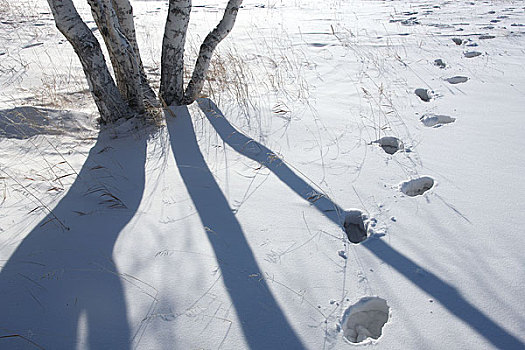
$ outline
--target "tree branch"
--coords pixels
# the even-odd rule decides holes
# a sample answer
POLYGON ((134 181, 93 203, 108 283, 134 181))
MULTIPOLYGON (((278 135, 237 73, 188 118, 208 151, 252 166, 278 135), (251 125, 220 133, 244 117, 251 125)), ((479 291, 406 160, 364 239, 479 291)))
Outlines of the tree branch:
POLYGON ((231 31, 234 25, 239 8, 242 3, 242 0, 229 0, 222 19, 216 28, 215 28, 208 34, 200 48, 199 55, 190 81, 186 89, 182 103, 187 105, 195 101, 202 89, 203 88, 206 76, 211 60, 214 51, 217 46, 231 31))

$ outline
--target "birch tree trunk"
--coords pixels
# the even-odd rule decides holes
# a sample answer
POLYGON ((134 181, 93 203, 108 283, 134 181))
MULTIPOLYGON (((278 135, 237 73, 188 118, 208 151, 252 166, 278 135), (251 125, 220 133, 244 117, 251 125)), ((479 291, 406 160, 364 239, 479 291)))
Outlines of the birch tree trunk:
MULTIPOLYGON (((87 0, 98 28, 105 42, 113 68, 115 80, 111 76, 99 43, 91 31, 83 21, 76 10, 72 0, 47 0, 54 16, 57 27, 69 41, 80 59, 94 99, 104 122, 111 122, 123 117, 128 118, 134 115, 145 113, 145 103, 155 107, 159 106, 155 94, 147 80, 141 59, 137 41, 133 17, 133 10, 129 0, 87 0)), ((175 105, 190 104, 195 101, 203 87, 213 52, 218 44, 226 37, 233 28, 242 0, 229 0, 220 23, 208 34, 200 48, 199 54, 192 77, 185 91, 184 88, 184 48, 192 4, 192 0, 170 0, 163 41, 160 95, 166 106, 175 105)))
POLYGON ((182 104, 184 93, 184 48, 191 9, 191 0, 170 0, 168 12, 163 39, 162 52, 162 57, 160 95, 164 103, 168 106, 173 104, 178 105, 182 104))
POLYGON ((57 28, 63 34, 73 47, 80 60, 89 85, 90 90, 101 116, 103 122, 112 122, 122 117, 127 118, 133 116, 133 112, 122 97, 109 71, 99 43, 91 31, 82 20, 73 4, 72 0, 47 0, 53 14, 57 28))
POLYGON ((122 31, 120 25, 117 15, 113 7, 112 0, 88 0, 94 18, 104 40, 109 53, 113 68, 118 89, 130 107, 138 113, 142 113, 145 111, 140 70, 138 59, 132 46, 122 31))
POLYGON ((188 105, 195 101, 204 86, 206 76, 211 60, 213 52, 217 46, 231 31, 234 25, 239 8, 242 3, 242 0, 229 0, 222 19, 215 29, 208 34, 200 48, 199 55, 190 81, 186 89, 182 103, 188 105))
POLYGON ((156 95, 148 81, 147 77, 145 73, 137 41, 134 21, 133 16, 133 9, 129 1, 130 0, 112 0, 112 3, 117 16, 120 27, 123 33, 129 42, 132 48, 138 63, 139 67, 142 91, 146 103, 150 106, 157 106, 158 104, 156 99, 156 95))

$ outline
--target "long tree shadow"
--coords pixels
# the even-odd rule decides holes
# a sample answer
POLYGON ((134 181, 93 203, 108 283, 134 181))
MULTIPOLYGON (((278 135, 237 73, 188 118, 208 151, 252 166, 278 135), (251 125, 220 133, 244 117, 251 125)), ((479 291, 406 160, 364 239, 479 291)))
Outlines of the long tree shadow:
MULTIPOLYGON (((466 300, 457 289, 444 281, 433 273, 427 270, 399 252, 380 239, 372 239, 360 244, 365 248, 421 289, 437 300, 448 310, 496 347, 503 349, 524 349, 525 345, 522 341, 507 331, 466 300)), ((327 197, 321 195, 310 185, 300 177, 270 150, 263 145, 246 136, 232 126, 224 116, 217 106, 210 99, 198 99, 199 106, 223 141, 239 153, 259 163, 269 169, 284 183, 304 199, 310 202, 320 211, 337 225, 342 226, 345 215, 345 211, 327 197)))
POLYGON ((250 349, 300 349, 305 348, 293 330, 268 287, 240 225, 206 163, 198 145, 190 116, 187 107, 172 108, 176 118, 168 118, 167 122, 173 153, 182 178, 197 211, 216 256, 224 281, 250 349))
POLYGON ((121 278, 112 258, 114 245, 121 231, 135 215, 144 191, 146 149, 146 136, 123 139, 112 139, 103 129, 71 188, 52 211, 20 243, 0 272, 0 348, 16 349, 21 348, 76 349, 80 342, 92 349, 130 349, 130 332, 121 278))

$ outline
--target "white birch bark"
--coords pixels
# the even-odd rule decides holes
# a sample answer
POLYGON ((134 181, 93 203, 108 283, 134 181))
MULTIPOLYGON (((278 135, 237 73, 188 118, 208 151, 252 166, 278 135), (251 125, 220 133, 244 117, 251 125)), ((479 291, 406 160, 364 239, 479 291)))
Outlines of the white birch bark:
POLYGON ((178 105, 182 104, 184 93, 184 48, 191 9, 191 0, 170 0, 163 41, 162 52, 162 57, 160 95, 164 103, 168 106, 173 104, 178 105))
POLYGON ((99 43, 91 31, 82 20, 73 4, 72 0, 47 0, 54 17, 56 25, 59 30, 72 45, 80 60, 90 88, 93 97, 101 116, 102 120, 106 122, 112 122, 122 117, 129 118, 134 114, 122 97, 109 71, 99 43))
POLYGON ((200 48, 199 55, 190 81, 186 89, 182 103, 187 105, 195 101, 202 89, 205 82, 206 75, 209 67, 213 52, 217 46, 231 31, 234 25, 239 8, 242 3, 242 0, 229 0, 222 19, 216 28, 215 28, 208 34, 200 48))
POLYGON ((133 16, 133 9, 129 0, 112 0, 113 7, 117 16, 122 32, 126 37, 132 48, 138 63, 141 80, 142 91, 146 102, 151 106, 157 106, 156 96, 147 79, 141 58, 136 36, 135 26, 133 16))
POLYGON ((88 0, 94 18, 105 42, 109 53, 113 68, 118 89, 130 107, 138 113, 142 113, 145 111, 139 62, 132 46, 122 31, 120 25, 117 15, 113 7, 112 0, 88 0))

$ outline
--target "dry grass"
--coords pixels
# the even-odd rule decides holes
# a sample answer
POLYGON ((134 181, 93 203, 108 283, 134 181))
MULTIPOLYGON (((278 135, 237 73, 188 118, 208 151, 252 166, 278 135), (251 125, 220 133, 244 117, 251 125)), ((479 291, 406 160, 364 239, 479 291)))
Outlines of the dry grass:
MULTIPOLYGON (((269 124, 268 118, 278 117, 289 122, 293 117, 313 108, 309 103, 312 86, 309 84, 307 74, 315 74, 316 67, 299 47, 292 45, 292 41, 288 36, 286 32, 273 33, 267 38, 249 38, 250 44, 255 46, 249 50, 240 51, 234 37, 229 37, 221 43, 214 53, 201 96, 212 98, 218 105, 231 108, 227 113, 235 113, 243 119, 242 124, 252 130, 256 134, 265 128, 264 124, 269 124)), ((198 38, 189 38, 186 45, 187 59, 185 66, 185 79, 189 81, 200 43, 198 38)), ((257 28, 253 28, 253 33, 257 32, 257 28)))
MULTIPOLYGON (((297 113, 296 104, 307 105, 311 88, 303 72, 316 70, 314 66, 300 49, 291 45, 292 40, 284 33, 275 33, 270 37, 263 39, 251 39, 256 47, 249 52, 240 52, 233 39, 226 39, 219 47, 214 54, 202 95, 213 99, 217 104, 231 106, 243 117, 246 125, 260 130, 264 129, 264 117, 275 116, 288 121, 297 113)), ((13 99, 11 104, 39 106, 61 110, 95 110, 80 64, 76 59, 66 62, 57 62, 53 50, 64 49, 51 43, 35 48, 40 54, 40 59, 33 63, 40 72, 40 85, 24 91, 26 97, 13 99)), ((0 0, 0 12, 3 18, 13 18, 13 33, 24 31, 22 23, 38 20, 39 16, 50 18, 49 13, 42 15, 29 1, 0 0)), ((17 78, 21 80, 28 68, 22 55, 16 60, 16 53, 10 51, 8 60, 17 62, 4 70, 0 59, 0 76, 9 74, 14 77, 6 82, 13 85, 17 78)), ((185 79, 189 81, 202 38, 189 37, 186 47, 188 59, 186 60, 185 79)), ((147 114, 147 121, 157 126, 164 125, 162 109, 157 107, 150 107, 147 114)), ((151 80, 153 87, 158 89, 160 77, 160 62, 154 62, 154 66, 146 66, 146 72, 151 80)), ((33 30, 36 38, 41 38, 43 30, 53 31, 59 36, 49 20, 45 27, 36 26, 33 30)), ((47 177, 50 182, 60 182, 60 175, 51 174, 47 177)), ((49 188, 65 188, 65 183, 54 184, 49 188)), ((53 165, 44 158, 48 169, 53 169, 53 165)), ((31 127, 32 120, 27 120, 24 125, 31 127)), ((254 27, 253 34, 258 29, 254 27)))
MULTIPOLYGON (((260 126, 265 123, 260 120, 263 114, 272 114, 284 119, 289 119, 298 112, 296 106, 307 107, 311 88, 303 72, 316 69, 299 47, 291 45, 292 41, 286 33, 274 32, 267 39, 249 38, 255 48, 249 52, 240 52, 233 38, 227 38, 218 48, 214 54, 201 96, 211 98, 220 105, 235 106, 236 111, 244 117, 244 124, 251 126, 260 126), (267 106, 286 105, 288 113, 273 112, 267 106)), ((13 101, 15 105, 28 104, 59 109, 96 110, 92 100, 78 60, 56 63, 56 50, 63 49, 62 45, 56 46, 43 37, 40 41, 46 40, 46 45, 35 49, 43 52, 35 63, 39 67, 41 84, 37 87, 27 88, 24 92, 26 98, 13 101)), ((7 84, 21 83, 25 75, 32 74, 27 59, 15 52, 9 52, 9 66, 2 66, 6 60, 0 60, 0 75, 7 84), (5 79, 8 75, 12 76, 9 80, 5 79)), ((0 13, 9 13, 18 20, 35 19, 43 15, 49 20, 51 15, 40 12, 27 0, 0 0, 0 13)), ((152 58, 145 69, 154 89, 158 90, 160 82, 159 41, 147 40, 150 46, 142 47, 142 51, 152 58)), ((185 80, 189 81, 202 39, 189 34, 186 46, 187 55, 185 71, 185 80)), ((148 120, 157 125, 162 125, 162 112, 157 108, 153 107, 148 110, 148 120)), ((47 21, 46 28, 61 37, 52 26, 52 22, 47 21)), ((145 32, 146 37, 155 37, 157 33, 149 33, 147 28, 145 32)), ((35 33, 34 37, 44 36, 41 33, 35 33)), ((41 32, 45 27, 34 27, 41 32)), ((253 28, 252 33, 256 33, 259 28, 253 28)))

